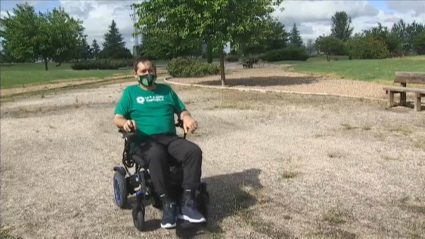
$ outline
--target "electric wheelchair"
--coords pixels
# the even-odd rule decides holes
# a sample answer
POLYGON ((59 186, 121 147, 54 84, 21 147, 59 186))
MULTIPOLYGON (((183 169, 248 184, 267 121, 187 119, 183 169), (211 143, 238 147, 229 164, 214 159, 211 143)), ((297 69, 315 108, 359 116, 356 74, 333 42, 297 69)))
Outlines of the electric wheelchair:
MULTIPOLYGON (((137 132, 126 132, 122 129, 118 129, 124 139, 124 147, 122 160, 123 166, 114 167, 114 177, 113 181, 115 201, 116 205, 121 208, 127 208, 128 204, 128 196, 136 193, 136 204, 132 211, 132 216, 134 225, 140 232, 145 229, 145 202, 150 201, 153 207, 162 210, 162 204, 159 197, 155 191, 151 181, 148 166, 140 156, 136 155, 133 151, 134 143, 137 138, 137 132), (135 167, 134 173, 130 173, 129 168, 135 167)), ((179 205, 183 190, 182 186, 183 178, 183 168, 181 164, 170 155, 169 166, 170 194, 179 205)), ((207 219, 208 214, 209 194, 207 191, 207 184, 202 179, 197 191, 195 201, 201 214, 207 219)), ((199 226, 183 221, 180 225, 183 227, 199 226)), ((183 129, 183 122, 179 118, 175 126, 183 129)), ((182 138, 186 139, 186 132, 182 138)))

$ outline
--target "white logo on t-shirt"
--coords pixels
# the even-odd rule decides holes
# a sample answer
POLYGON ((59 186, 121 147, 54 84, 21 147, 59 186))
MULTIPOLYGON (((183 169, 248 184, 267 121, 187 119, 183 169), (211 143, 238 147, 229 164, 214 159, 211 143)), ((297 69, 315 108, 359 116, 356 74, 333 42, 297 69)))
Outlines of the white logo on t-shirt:
POLYGON ((137 103, 142 104, 145 102, 145 98, 141 96, 140 96, 136 98, 137 103))
POLYGON ((137 103, 142 104, 144 104, 145 100, 147 102, 160 102, 164 101, 164 96, 160 95, 158 96, 150 96, 146 97, 140 96, 136 98, 137 103))

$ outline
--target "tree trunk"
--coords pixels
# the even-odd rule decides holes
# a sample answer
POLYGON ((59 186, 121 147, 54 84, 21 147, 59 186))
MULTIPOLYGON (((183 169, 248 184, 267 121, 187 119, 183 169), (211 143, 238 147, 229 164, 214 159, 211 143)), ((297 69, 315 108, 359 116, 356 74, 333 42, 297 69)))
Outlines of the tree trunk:
POLYGON ((224 54, 224 48, 222 48, 220 52, 220 66, 221 78, 221 82, 222 86, 226 86, 225 81, 225 74, 224 59, 225 61, 224 54))
POLYGON ((211 41, 210 43, 208 40, 207 45, 207 61, 208 63, 212 63, 213 57, 213 53, 211 41))
POLYGON ((47 58, 44 58, 45 70, 48 71, 48 63, 47 58))

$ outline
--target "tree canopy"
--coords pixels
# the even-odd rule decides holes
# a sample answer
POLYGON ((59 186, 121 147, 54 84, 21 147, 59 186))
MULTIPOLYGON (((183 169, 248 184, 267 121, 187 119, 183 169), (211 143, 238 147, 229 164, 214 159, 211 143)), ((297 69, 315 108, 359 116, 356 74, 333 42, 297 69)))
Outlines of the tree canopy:
MULTIPOLYGON (((163 1, 161 0, 150 0, 132 5, 136 10, 139 20, 135 25, 139 30, 138 34, 154 34, 166 30, 172 39, 183 39, 191 42, 196 39, 201 39, 202 42, 210 45, 212 49, 220 51, 220 68, 222 85, 225 85, 224 62, 224 57, 223 48, 228 42, 232 42, 234 47, 238 48, 240 44, 239 37, 248 33, 254 32, 255 28, 259 27, 263 20, 267 18, 283 0, 247 0, 243 1, 231 0, 217 0, 213 1, 197 0, 163 1)), ((183 45, 173 45, 177 49, 181 49, 183 45)))
POLYGON ((2 34, 4 41, 2 42, 3 46, 12 57, 18 60, 24 60, 31 59, 34 61, 40 59, 44 61, 46 70, 48 70, 48 61, 51 59, 63 60, 64 59, 72 58, 83 37, 83 31, 82 22, 69 16, 61 7, 53 9, 53 11, 45 13, 36 13, 33 7, 27 4, 19 4, 13 11, 13 15, 8 12, 6 17, 0 19, 0 24, 3 29, 2 34))

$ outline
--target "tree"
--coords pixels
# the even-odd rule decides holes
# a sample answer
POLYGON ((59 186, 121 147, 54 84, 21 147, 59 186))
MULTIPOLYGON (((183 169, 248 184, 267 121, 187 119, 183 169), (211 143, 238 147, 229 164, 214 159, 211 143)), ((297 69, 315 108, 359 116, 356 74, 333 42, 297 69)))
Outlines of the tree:
POLYGON ((171 60, 172 58, 186 56, 202 56, 202 41, 198 39, 193 40, 190 42, 177 36, 170 33, 164 28, 160 33, 150 33, 144 35, 144 40, 142 46, 140 50, 140 54, 153 59, 171 60), (179 48, 175 48, 176 44, 177 45, 183 46, 179 48))
MULTIPOLYGON (((254 28, 258 27, 265 18, 275 11, 274 6, 279 6, 283 0, 247 0, 243 1, 231 0, 218 0, 214 1, 196 0, 165 1, 159 0, 151 0, 142 2, 137 4, 133 4, 133 8, 136 9, 139 20, 135 25, 139 30, 138 34, 150 32, 155 33, 165 29, 173 36, 187 40, 190 42, 195 39, 199 39, 208 46, 207 49, 220 51, 220 68, 222 85, 225 85, 224 58, 224 46, 229 42, 233 42, 236 49, 240 43, 235 39, 247 32, 252 32, 254 28)), ((183 45, 176 45, 172 47, 179 48, 186 47, 183 45)))
POLYGON ((104 35, 104 39, 103 48, 101 54, 103 57, 108 58, 118 59, 121 58, 132 58, 133 56, 130 50, 125 47, 125 44, 124 39, 120 33, 118 29, 114 20, 112 20, 112 22, 110 26, 109 27, 109 31, 104 35))
POLYGON ((93 39, 92 43, 91 48, 92 57, 95 59, 99 59, 100 55, 100 48, 96 40, 97 39, 93 39))
POLYGON ((379 22, 377 27, 372 27, 372 28, 368 30, 364 30, 362 36, 366 37, 370 37, 381 41, 385 43, 387 46, 388 51, 392 54, 397 56, 404 55, 403 51, 402 50, 402 39, 395 33, 390 32, 388 28, 389 27, 385 27, 379 22))
POLYGON ((343 41, 332 36, 319 36, 316 40, 315 45, 317 50, 318 50, 326 54, 327 58, 327 61, 330 61, 330 56, 333 55, 338 55, 345 51, 345 45, 343 41))
POLYGON ((349 17, 345 11, 340 11, 342 12, 336 12, 333 17, 332 15, 331 22, 332 20, 331 34, 334 38, 339 39, 345 42, 350 39, 354 29, 355 28, 351 26, 351 17, 349 17))
POLYGON ((294 47, 302 47, 303 45, 303 41, 300 34, 299 29, 298 31, 297 27, 295 22, 293 25, 293 27, 289 36, 290 45, 294 47))
POLYGON ((307 43, 306 48, 309 54, 311 55, 314 49, 313 43, 313 39, 308 39, 307 43))
POLYGON ((13 58, 21 61, 42 59, 45 64, 45 70, 48 71, 48 60, 54 60, 61 61, 65 59, 69 59, 73 57, 74 51, 78 46, 83 32, 82 22, 71 17, 60 7, 57 9, 55 8, 50 12, 36 14, 34 7, 27 4, 18 4, 16 9, 13 9, 13 16, 8 11, 6 16, 0 20, 0 24, 3 29, 2 35, 5 40, 3 44, 8 50, 13 58))
POLYGON ((417 54, 421 55, 425 54, 425 31, 421 31, 418 35, 417 34, 413 42, 413 48, 416 50, 417 54))
POLYGON ((288 38, 289 34, 286 32, 284 24, 280 22, 275 18, 270 17, 261 22, 261 26, 257 27, 253 32, 246 34, 246 37, 241 37, 239 41, 240 41, 241 45, 243 54, 247 55, 252 54, 260 54, 268 51, 280 49, 284 48, 288 46, 288 38))

